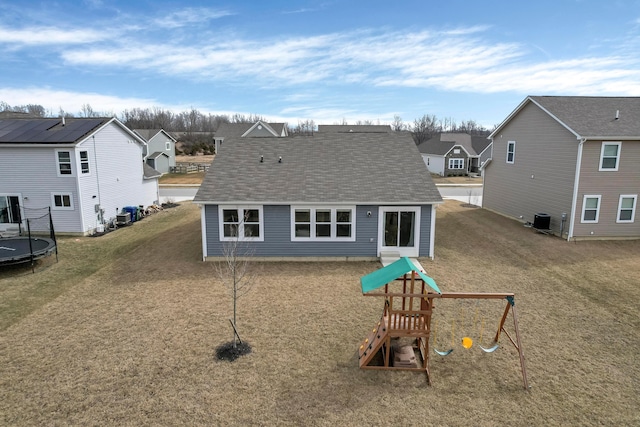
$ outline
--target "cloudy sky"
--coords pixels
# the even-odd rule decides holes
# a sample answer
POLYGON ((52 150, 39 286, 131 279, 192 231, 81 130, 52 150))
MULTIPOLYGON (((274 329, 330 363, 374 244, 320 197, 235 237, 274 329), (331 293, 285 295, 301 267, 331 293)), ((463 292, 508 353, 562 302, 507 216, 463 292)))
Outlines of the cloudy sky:
POLYGON ((556 0, 516 1, 427 0, 201 1, 135 0, 22 1, 0 0, 0 100, 12 105, 39 104, 55 115, 60 109, 78 115, 84 103, 105 114, 118 115, 127 109, 160 107, 179 112, 193 108, 213 114, 259 114, 269 119, 296 124, 298 120, 314 119, 319 124, 364 120, 391 122, 396 113, 409 123, 426 113, 459 121, 470 119, 489 127, 501 122, 527 95, 591 95, 640 96, 640 0, 556 0))

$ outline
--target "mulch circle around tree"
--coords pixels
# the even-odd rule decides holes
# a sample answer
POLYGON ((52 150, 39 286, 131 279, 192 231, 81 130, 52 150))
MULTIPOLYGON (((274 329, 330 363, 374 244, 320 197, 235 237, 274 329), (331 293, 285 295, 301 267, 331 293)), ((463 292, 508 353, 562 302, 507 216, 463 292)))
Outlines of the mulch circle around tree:
POLYGON ((238 343, 234 349, 234 342, 230 341, 220 345, 216 349, 216 358, 219 360, 223 360, 227 361, 232 362, 236 360, 240 357, 247 354, 251 353, 252 349, 250 345, 246 342, 238 343))

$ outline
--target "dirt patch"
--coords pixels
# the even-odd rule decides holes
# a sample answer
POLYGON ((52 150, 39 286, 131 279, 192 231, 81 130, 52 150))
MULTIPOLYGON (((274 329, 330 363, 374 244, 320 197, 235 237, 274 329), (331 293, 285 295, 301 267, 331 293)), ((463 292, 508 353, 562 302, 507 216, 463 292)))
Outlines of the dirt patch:
POLYGON ((200 154, 196 155, 176 155, 176 162, 181 163, 187 163, 210 164, 216 156, 214 155, 205 155, 200 154))

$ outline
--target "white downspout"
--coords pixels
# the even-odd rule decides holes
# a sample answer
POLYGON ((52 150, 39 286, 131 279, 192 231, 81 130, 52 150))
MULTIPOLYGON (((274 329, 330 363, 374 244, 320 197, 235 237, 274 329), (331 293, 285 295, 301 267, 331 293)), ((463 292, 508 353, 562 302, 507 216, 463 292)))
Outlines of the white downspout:
POLYGON ((436 212, 436 205, 432 203, 431 208, 431 223, 430 228, 431 226, 430 235, 430 257, 433 261, 435 256, 434 251, 435 234, 436 212))
POLYGON ((579 142, 574 181, 574 188, 572 200, 571 213, 569 224, 569 230, 567 240, 570 241, 573 236, 575 219, 576 215, 577 200, 578 194, 580 173, 583 150, 583 145, 586 140, 585 138, 580 138, 580 142, 579 142))
POLYGON ((205 215, 206 205, 202 204, 200 205, 201 217, 201 228, 202 250, 202 260, 205 261, 208 255, 207 247, 207 243, 206 236, 207 236, 206 229, 206 220, 205 215))

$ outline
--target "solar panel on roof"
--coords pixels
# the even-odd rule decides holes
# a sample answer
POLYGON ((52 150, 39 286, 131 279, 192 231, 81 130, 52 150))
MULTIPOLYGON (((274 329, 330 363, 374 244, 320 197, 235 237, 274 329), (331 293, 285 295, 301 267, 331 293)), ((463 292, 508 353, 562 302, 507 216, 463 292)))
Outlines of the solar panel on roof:
POLYGON ((61 119, 14 119, 12 120, 0 120, 0 142, 9 143, 68 143, 75 142, 91 131, 103 123, 103 119, 91 119, 71 120, 65 126, 61 126, 61 119))

